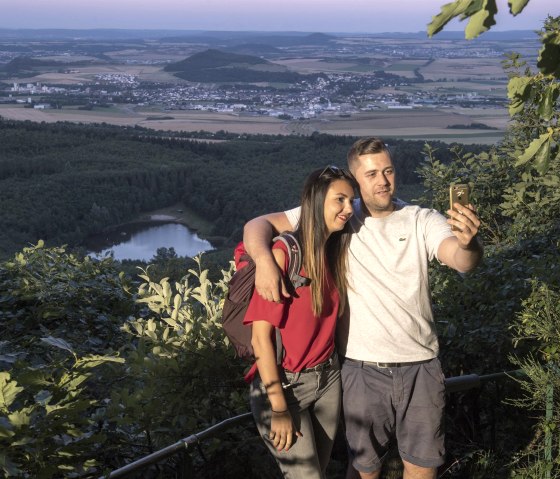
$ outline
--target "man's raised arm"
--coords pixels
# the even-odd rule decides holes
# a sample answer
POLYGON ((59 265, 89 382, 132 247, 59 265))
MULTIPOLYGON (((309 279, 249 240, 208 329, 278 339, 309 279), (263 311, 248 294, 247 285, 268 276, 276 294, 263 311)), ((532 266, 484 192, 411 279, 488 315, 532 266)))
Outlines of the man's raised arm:
POLYGON ((265 215, 255 218, 246 223, 244 227, 244 235, 243 239, 246 250, 253 259, 256 265, 255 288, 258 294, 266 300, 279 302, 283 296, 290 297, 282 278, 282 274, 275 261, 271 251, 270 244, 273 236, 277 233, 294 229, 284 212, 278 212, 265 215))

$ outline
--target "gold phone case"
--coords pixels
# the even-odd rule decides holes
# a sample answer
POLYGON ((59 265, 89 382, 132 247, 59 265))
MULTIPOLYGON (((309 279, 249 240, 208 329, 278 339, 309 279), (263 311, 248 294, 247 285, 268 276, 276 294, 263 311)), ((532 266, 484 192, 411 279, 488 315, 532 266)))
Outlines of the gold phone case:
MULTIPOLYGON (((463 206, 467 206, 470 202, 469 197, 469 186, 466 184, 455 184, 450 186, 450 208, 456 211, 453 207, 453 203, 458 203, 463 206)), ((452 226, 452 230, 458 230, 458 228, 452 226)))

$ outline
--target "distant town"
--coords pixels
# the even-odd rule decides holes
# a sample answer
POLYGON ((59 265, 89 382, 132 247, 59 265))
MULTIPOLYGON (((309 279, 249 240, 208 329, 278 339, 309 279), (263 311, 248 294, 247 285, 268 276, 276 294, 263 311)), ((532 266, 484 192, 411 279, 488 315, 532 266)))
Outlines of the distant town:
POLYGON ((381 109, 410 109, 422 107, 438 107, 458 105, 465 107, 474 106, 503 106, 507 98, 498 98, 494 95, 481 95, 475 92, 458 94, 438 93, 437 88, 432 91, 418 91, 414 93, 375 93, 375 88, 409 86, 414 83, 390 74, 371 75, 329 74, 313 83, 301 82, 286 90, 246 86, 225 86, 209 89, 193 86, 143 82, 133 75, 107 73, 98 75, 92 84, 69 87, 53 86, 39 82, 21 84, 16 82, 8 89, 3 91, 2 103, 21 103, 37 109, 62 108, 61 99, 72 102, 83 102, 90 106, 101 106, 113 103, 126 103, 140 106, 157 105, 168 111, 177 110, 192 110, 240 113, 295 118, 310 118, 324 112, 333 112, 344 114, 381 109))

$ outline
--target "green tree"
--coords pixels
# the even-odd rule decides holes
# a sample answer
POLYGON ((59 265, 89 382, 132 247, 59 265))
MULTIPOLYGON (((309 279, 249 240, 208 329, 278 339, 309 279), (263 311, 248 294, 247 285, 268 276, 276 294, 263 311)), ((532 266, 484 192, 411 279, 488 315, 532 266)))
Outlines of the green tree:
MULTIPOLYGON (((548 169, 551 158, 557 158, 560 153, 558 146, 560 139, 560 126, 557 121, 557 100, 560 93, 560 42, 560 19, 549 17, 540 33, 541 43, 537 64, 541 73, 535 74, 528 71, 523 75, 511 75, 508 85, 508 96, 510 100, 509 113, 513 117, 528 108, 535 109, 534 119, 538 122, 538 127, 533 129, 531 136, 532 140, 517 157, 518 165, 530 162, 539 173, 544 174, 548 169)), ((465 32, 466 39, 473 39, 489 29, 496 23, 494 17, 497 12, 496 0, 457 0, 443 6, 440 13, 432 18, 427 30, 429 36, 433 36, 443 29, 448 22, 455 18, 462 20, 469 19, 465 32)), ((508 0, 510 14, 515 16, 522 12, 530 0, 508 0)))
MULTIPOLYGON (((448 168, 430 157, 421 172, 430 187, 441 189, 432 191, 432 200, 442 201, 441 190, 444 181, 470 178, 484 226, 483 233, 491 240, 481 272, 487 278, 477 281, 468 281, 457 287, 446 276, 436 275, 435 290, 443 294, 436 307, 448 312, 454 309, 443 295, 456 294, 465 301, 460 292, 468 288, 481 296, 470 306, 481 313, 479 327, 490 333, 489 325, 502 339, 493 346, 526 372, 527 379, 520 381, 524 394, 511 399, 512 403, 533 416, 537 416, 537 421, 527 442, 505 461, 501 458, 502 468, 493 468, 500 460, 496 454, 485 456, 487 471, 475 476, 473 466, 468 477, 496 477, 543 478, 560 477, 560 461, 557 429, 560 406, 558 365, 560 346, 558 323, 560 288, 560 158, 559 91, 560 63, 560 17, 548 17, 539 33, 541 44, 537 65, 539 71, 534 72, 514 53, 503 63, 509 75, 508 94, 511 125, 504 141, 490 152, 469 157, 461 155, 448 168), (499 311, 491 306, 492 302, 499 306, 499 311), (479 289, 481 284, 487 284, 484 291, 479 289), (514 332, 514 337, 508 338, 508 332, 514 332)), ((437 34, 452 18, 469 19, 465 32, 467 38, 473 38, 487 30, 495 23, 496 3, 492 0, 459 0, 443 6, 428 27, 429 35, 437 34)), ((460 336, 472 330, 472 319, 461 325, 451 322, 444 333, 446 337, 458 330, 460 336)), ((510 12, 516 16, 522 11, 529 0, 509 0, 510 12)))

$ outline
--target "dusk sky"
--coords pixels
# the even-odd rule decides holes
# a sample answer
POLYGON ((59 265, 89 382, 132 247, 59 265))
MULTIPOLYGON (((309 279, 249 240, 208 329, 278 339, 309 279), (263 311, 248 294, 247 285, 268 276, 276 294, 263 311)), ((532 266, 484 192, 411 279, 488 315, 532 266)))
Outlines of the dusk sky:
MULTIPOLYGON (((282 31, 343 32, 403 32, 424 30, 431 17, 439 12, 439 8, 447 0, 284 0, 278 1, 256 0, 29 0, 22 1, 3 0, 0 19, 0 28, 67 28, 72 29, 95 28, 154 29, 282 31)), ((516 18, 509 14, 507 0, 497 0, 499 12, 494 30, 540 29, 547 14, 558 15, 558 0, 531 0, 523 12, 516 18)), ((465 23, 454 22, 447 30, 463 30, 465 23)))

